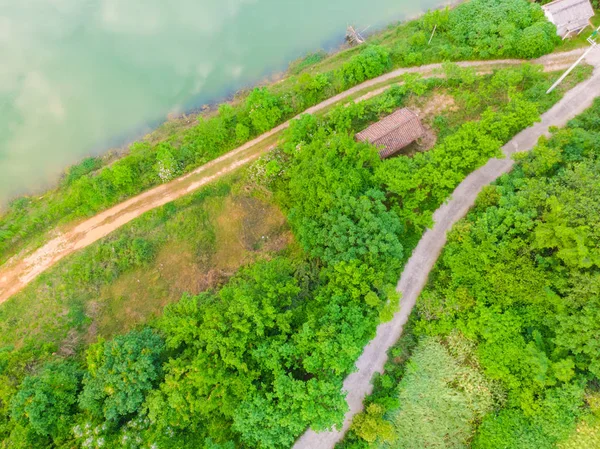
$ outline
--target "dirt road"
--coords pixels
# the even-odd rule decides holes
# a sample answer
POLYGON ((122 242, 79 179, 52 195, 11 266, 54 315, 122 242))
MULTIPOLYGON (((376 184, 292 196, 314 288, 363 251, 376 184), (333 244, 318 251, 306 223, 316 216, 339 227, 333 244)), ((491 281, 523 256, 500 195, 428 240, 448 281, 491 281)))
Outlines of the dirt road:
POLYGON ((595 67, 593 76, 567 93, 562 100, 542 116, 542 120, 519 134, 503 147, 504 159, 492 159, 485 165, 467 176, 455 190, 450 200, 439 208, 434 214, 434 226, 426 231, 405 267, 396 289, 402 296, 400 309, 391 321, 380 325, 374 338, 366 347, 356 363, 357 371, 349 375, 343 383, 349 408, 342 429, 319 433, 309 430, 294 444, 293 449, 333 449, 336 443, 341 440, 348 429, 354 415, 362 410, 362 404, 365 396, 371 393, 373 388, 371 380, 375 372, 382 373, 387 357, 387 352, 399 338, 420 293, 446 241, 446 234, 459 219, 463 217, 473 205, 480 190, 508 171, 514 166, 509 156, 518 151, 527 151, 533 148, 541 135, 548 135, 548 128, 552 126, 560 127, 592 105, 593 100, 600 95, 600 48, 588 56, 588 62, 595 67))
MULTIPOLYGON (((183 196, 219 178, 256 159, 275 145, 280 132, 290 126, 288 121, 234 150, 198 168, 189 174, 145 192, 76 225, 59 235, 55 235, 42 247, 29 254, 19 254, 0 267, 0 304, 25 287, 39 275, 70 254, 93 243, 146 212, 183 196)), ((325 109, 343 100, 357 96, 363 91, 382 84, 375 92, 379 93, 388 87, 383 85, 407 73, 419 73, 425 76, 433 76, 434 72, 442 68, 442 64, 433 64, 419 67, 399 69, 365 82, 307 109, 304 113, 314 113, 325 109)), ((546 56, 531 62, 543 64, 546 70, 558 70, 566 67, 581 54, 581 49, 570 52, 546 56)), ((488 71, 496 67, 521 64, 522 60, 495 60, 462 62, 457 64, 464 67, 474 67, 482 71, 488 71)), ((352 100, 360 102, 373 94, 367 94, 352 100)))

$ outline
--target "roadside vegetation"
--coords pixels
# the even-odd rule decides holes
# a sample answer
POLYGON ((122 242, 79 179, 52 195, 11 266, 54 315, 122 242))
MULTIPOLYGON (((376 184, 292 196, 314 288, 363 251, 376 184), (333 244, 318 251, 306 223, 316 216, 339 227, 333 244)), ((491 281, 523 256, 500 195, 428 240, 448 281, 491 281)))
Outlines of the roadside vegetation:
POLYGON ((592 108, 537 145, 531 153, 518 155, 517 167, 481 193, 470 215, 456 224, 403 337, 391 351, 385 374, 377 379, 375 392, 366 402, 365 411, 354 419, 352 430, 341 447, 345 449, 434 447, 491 449, 595 448, 600 444, 600 250, 600 175, 599 146, 600 100, 592 108))
POLYGON ((216 114, 199 118, 195 125, 177 129, 158 141, 146 140, 131 145, 126 155, 108 165, 102 158, 88 158, 67 171, 59 187, 40 198, 24 197, 14 200, 0 218, 0 263, 24 249, 40 245, 52 229, 92 215, 142 191, 186 173, 248 141, 321 101, 366 80, 376 77, 396 67, 411 66, 431 62, 502 58, 507 57, 532 58, 551 52, 557 43, 554 27, 546 21, 540 7, 525 0, 473 0, 454 9, 427 13, 421 18, 375 35, 368 44, 327 57, 317 52, 291 67, 289 78, 272 86, 257 88, 239 97, 231 104, 222 104, 216 114), (437 24, 436 32, 430 44, 429 35, 437 24))
MULTIPOLYGON (((321 116, 305 115, 294 121, 277 149, 240 174, 140 217, 113 235, 67 259, 0 307, 0 376, 1 434, 4 447, 109 448, 287 448, 309 426, 319 430, 341 422, 346 408, 340 386, 379 322, 391 318, 399 300, 393 288, 403 265, 435 210, 466 175, 500 152, 500 147, 514 134, 538 120, 540 114, 560 98, 560 90, 548 97, 543 94, 555 76, 530 65, 496 71, 492 75, 477 76, 473 70, 447 65, 444 79, 408 77, 403 84, 359 104, 340 105, 321 116), (442 107, 424 121, 441 135, 437 143, 428 151, 381 161, 373 147, 355 142, 352 135, 402 105, 432 103, 448 95, 457 104, 442 107), (259 204, 262 217, 285 214, 241 246, 234 245, 245 233, 226 230, 232 203, 259 204), (202 279, 212 269, 225 271, 214 283, 183 284, 202 279), (279 242, 268 246, 258 234, 279 242), (462 105, 471 104, 468 115, 462 105)), ((469 356, 449 352, 457 361, 447 368, 457 377, 469 356)), ((441 337, 430 342, 429 351, 445 351, 441 337)), ((265 219, 254 218, 242 229, 252 229, 265 219)), ((578 80, 590 73, 582 68, 578 80)))

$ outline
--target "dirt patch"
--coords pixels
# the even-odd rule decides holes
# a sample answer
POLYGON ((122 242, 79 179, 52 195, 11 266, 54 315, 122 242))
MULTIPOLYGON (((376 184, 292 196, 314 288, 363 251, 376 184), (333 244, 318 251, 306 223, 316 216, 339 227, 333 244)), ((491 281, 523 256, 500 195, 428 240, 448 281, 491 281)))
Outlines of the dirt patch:
POLYGON ((147 321, 161 312, 162 308, 168 303, 180 298, 185 290, 197 294, 197 283, 202 273, 199 268, 194 262, 194 255, 188 246, 181 244, 168 244, 158 254, 154 263, 149 267, 145 267, 123 275, 112 284, 102 289, 98 299, 94 304, 88 304, 87 316, 93 320, 88 329, 87 341, 94 341, 98 335, 105 337, 130 330, 137 325, 147 321))
POLYGON ((206 203, 206 210, 215 232, 214 250, 206 254, 199 254, 193 242, 176 237, 165 244, 152 264, 123 275, 112 284, 102 289, 97 300, 87 304, 86 315, 91 321, 85 339, 88 343, 96 340, 98 336, 106 337, 125 332, 160 315, 166 305, 179 300, 184 293, 195 294, 220 287, 243 266, 285 249, 292 240, 285 218, 278 208, 268 202, 249 196, 242 195, 216 199, 206 203))
POLYGON ((242 264, 249 263, 255 259, 257 254, 282 250, 290 240, 291 235, 288 230, 285 218, 279 209, 264 201, 251 196, 240 196, 227 199, 221 212, 215 220, 216 242, 217 250, 212 259, 214 266, 225 271, 235 270, 242 264))
POLYGON ((244 218, 242 224, 243 243, 247 251, 276 251, 282 249, 280 245, 274 244, 277 239, 287 232, 287 222, 280 210, 265 202, 253 197, 243 197, 239 199, 245 212, 244 218))
POLYGON ((425 134, 417 141, 409 146, 402 154, 411 155, 417 152, 427 151, 435 146, 437 142, 437 135, 434 130, 433 126, 433 122, 437 116, 446 112, 456 111, 458 108, 453 97, 442 91, 438 91, 431 95, 420 97, 414 96, 408 106, 412 110, 418 115, 425 129, 425 134))
POLYGON ((221 212, 214 220, 216 240, 216 252, 212 258, 212 264, 217 267, 227 271, 235 269, 240 263, 240 258, 245 252, 245 247, 242 234, 243 226, 243 222, 246 212, 238 201, 228 196, 221 212))
POLYGON ((435 92, 432 96, 428 97, 424 104, 414 106, 416 111, 423 121, 428 122, 432 121, 437 116, 444 112, 458 110, 453 96, 443 92, 435 92))

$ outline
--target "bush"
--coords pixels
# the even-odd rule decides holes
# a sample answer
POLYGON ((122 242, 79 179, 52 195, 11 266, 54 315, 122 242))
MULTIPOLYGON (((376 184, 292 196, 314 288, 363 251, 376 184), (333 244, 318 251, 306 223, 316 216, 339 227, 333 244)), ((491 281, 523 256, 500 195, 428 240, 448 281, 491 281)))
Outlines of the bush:
POLYGON ((547 46, 545 42, 553 42, 545 30, 549 30, 553 27, 540 26, 532 28, 525 39, 521 37, 524 30, 537 23, 546 24, 545 16, 539 5, 522 0, 474 0, 461 4, 450 13, 448 33, 454 43, 460 46, 467 46, 472 48, 475 56, 486 58, 520 55, 519 45, 533 35, 539 35, 542 39, 541 47, 534 52, 537 56, 542 48, 553 48, 547 46))
POLYGON ((344 63, 338 74, 342 78, 344 88, 348 88, 369 79, 373 78, 382 74, 391 67, 390 53, 387 49, 381 46, 371 45, 364 49, 357 55, 351 58, 348 62, 344 63))
POLYGON ((71 362, 55 361, 45 365, 37 375, 26 377, 11 402, 11 418, 30 431, 40 436, 51 437, 56 441, 63 439, 70 435, 71 417, 76 411, 77 397, 80 387, 82 372, 71 362))
POLYGON ((526 28, 522 33, 517 44, 517 55, 523 58, 535 58, 551 52, 559 39, 556 33, 556 27, 552 24, 548 22, 538 22, 526 28))
POLYGON ((109 421, 116 421, 139 412, 147 392, 155 386, 161 375, 161 365, 164 348, 164 342, 159 336, 147 327, 141 331, 134 331, 107 342, 100 342, 90 346, 87 352, 87 371, 83 380, 84 387, 79 399, 79 403, 82 409, 89 411, 92 415, 98 418, 102 417, 109 421))

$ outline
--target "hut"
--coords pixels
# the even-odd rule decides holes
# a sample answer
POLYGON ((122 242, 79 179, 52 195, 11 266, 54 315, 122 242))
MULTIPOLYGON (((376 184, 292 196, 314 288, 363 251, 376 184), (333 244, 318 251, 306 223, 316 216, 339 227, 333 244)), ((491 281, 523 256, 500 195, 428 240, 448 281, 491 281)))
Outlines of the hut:
POLYGON ((556 25, 558 34, 565 39, 574 33, 580 34, 590 23, 590 20, 595 14, 592 6, 589 0, 556 0, 542 6, 545 14, 549 21, 556 25))
POLYGON ((361 142, 366 141, 381 148, 378 155, 383 159, 393 155, 421 137, 425 134, 425 130, 416 114, 407 108, 402 108, 387 116, 378 122, 373 124, 355 136, 356 140, 361 142))

